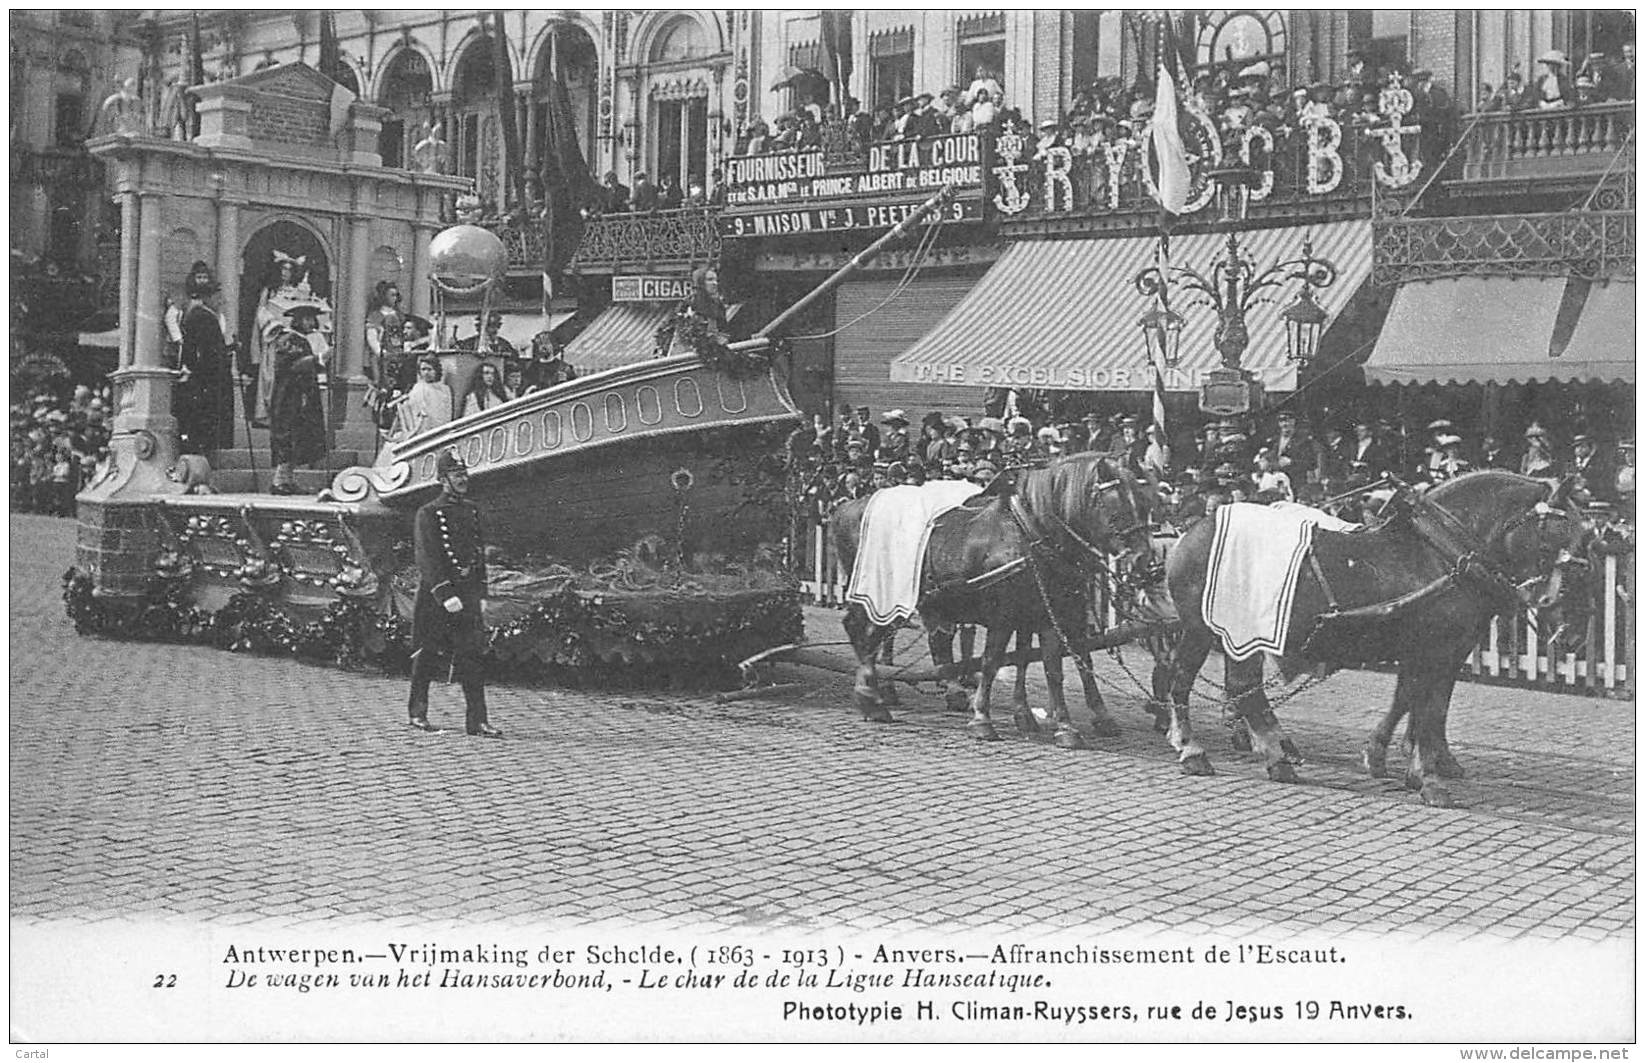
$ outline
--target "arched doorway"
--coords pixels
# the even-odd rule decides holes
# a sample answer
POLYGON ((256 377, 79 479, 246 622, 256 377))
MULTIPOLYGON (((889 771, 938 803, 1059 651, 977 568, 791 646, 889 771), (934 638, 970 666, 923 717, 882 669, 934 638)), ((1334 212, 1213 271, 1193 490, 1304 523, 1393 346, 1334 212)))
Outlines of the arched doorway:
POLYGON ((380 150, 384 165, 399 168, 410 168, 409 152, 418 140, 417 134, 423 122, 432 121, 433 75, 424 57, 414 49, 408 47, 400 50, 391 60, 382 77, 377 102, 392 114, 384 119, 380 140, 380 150))
POLYGON ((597 130, 596 119, 598 99, 598 54, 594 42, 582 28, 568 24, 556 24, 550 28, 550 40, 541 52, 533 78, 532 110, 528 135, 527 157, 540 174, 543 167, 542 147, 548 122, 549 90, 556 73, 565 84, 580 151, 587 162, 594 164, 597 130))
MULTIPOLYGON (((238 313, 238 339, 246 362, 252 362, 260 348, 255 334, 258 310, 270 289, 278 283, 278 272, 274 253, 278 251, 287 256, 303 259, 303 278, 314 296, 329 302, 331 295, 331 279, 328 255, 320 238, 308 228, 294 221, 276 220, 257 230, 244 245, 240 263, 241 277, 238 313)), ((244 408, 249 411, 256 409, 257 380, 246 388, 244 408)))

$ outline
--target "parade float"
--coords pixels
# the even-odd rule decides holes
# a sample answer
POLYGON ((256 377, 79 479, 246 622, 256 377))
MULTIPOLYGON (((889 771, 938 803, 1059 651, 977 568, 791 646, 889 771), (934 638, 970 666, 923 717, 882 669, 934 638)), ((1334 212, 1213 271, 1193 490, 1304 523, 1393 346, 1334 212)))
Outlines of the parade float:
MULTIPOLYGON (((169 394, 175 379, 145 327, 131 329, 115 381, 118 414, 109 458, 77 500, 80 529, 76 561, 65 577, 65 604, 81 634, 172 640, 340 663, 395 666, 407 657, 415 570, 410 543, 413 513, 436 493, 435 457, 448 449, 465 459, 493 558, 488 616, 494 658, 503 671, 578 677, 667 678, 679 683, 735 676, 734 662, 801 636, 799 588, 780 563, 787 522, 781 442, 800 418, 789 391, 783 329, 883 247, 909 232, 945 201, 944 191, 747 341, 729 343, 708 329, 682 328, 687 351, 647 358, 534 392, 417 434, 391 432, 372 460, 351 462, 311 498, 245 492, 200 493, 188 456, 178 454, 169 394)), ((373 199, 403 211, 412 231, 413 311, 437 317, 437 352, 452 394, 459 396, 490 351, 482 336, 471 350, 455 349, 443 320, 444 300, 479 297, 482 319, 507 257, 495 234, 466 224, 435 231, 429 221, 453 179, 370 168, 368 137, 341 138, 357 150, 346 160, 263 151, 234 130, 258 130, 257 111, 307 98, 337 114, 333 99, 318 97, 307 69, 297 65, 213 86, 202 104, 203 134, 186 144, 119 133, 92 145, 116 166, 127 208, 123 319, 141 323, 136 307, 154 299, 161 235, 200 187, 210 190, 220 262, 239 252, 238 224, 273 189, 292 201, 270 205, 266 216, 292 225, 295 205, 332 185, 338 200, 359 200, 358 183, 370 181, 373 199), (238 111, 253 117, 233 123, 212 120, 238 111), (225 186, 252 199, 231 201, 225 186)), ((336 233, 350 249, 335 270, 339 318, 363 317, 373 221, 343 212, 336 233)), ((327 401, 341 440, 368 383, 345 368, 327 401)), ((373 122, 375 109, 355 102, 345 132, 373 122)), ((377 434, 372 434, 343 452, 365 458, 377 434)), ((326 227, 301 218, 325 254, 326 227)), ((340 332, 340 362, 349 362, 352 336, 340 332)))

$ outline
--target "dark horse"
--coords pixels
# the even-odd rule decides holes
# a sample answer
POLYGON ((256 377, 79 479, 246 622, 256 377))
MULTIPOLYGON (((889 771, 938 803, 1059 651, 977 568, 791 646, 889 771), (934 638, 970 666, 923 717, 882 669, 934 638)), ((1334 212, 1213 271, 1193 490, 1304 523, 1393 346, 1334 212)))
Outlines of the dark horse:
MULTIPOLYGON (((991 688, 1013 632, 1038 631, 1058 746, 1077 749, 1085 743, 1073 726, 1062 691, 1063 632, 1074 638, 1085 629, 1089 584, 1104 558, 1148 549, 1147 494, 1130 472, 1091 452, 1057 459, 1045 468, 1023 470, 1013 482, 1001 482, 938 519, 933 526, 921 570, 917 607, 938 665, 951 662, 953 625, 974 624, 988 629, 979 681, 971 697, 971 732, 980 739, 997 739, 990 713, 991 688)), ((876 653, 894 628, 872 624, 863 605, 849 604, 844 623, 859 662, 853 702, 869 721, 891 721, 875 664, 876 653)), ((843 568, 853 568, 868 498, 844 503, 831 517, 831 535, 843 568)), ((1119 734, 1086 666, 1079 669, 1099 736, 1119 734)), ((1018 727, 1035 727, 1025 705, 1018 708, 1018 727)))
MULTIPOLYGON (((1440 778, 1461 776, 1446 739, 1446 718, 1458 671, 1493 616, 1523 604, 1544 610, 1583 600, 1567 583, 1577 582, 1591 528, 1548 482, 1493 469, 1465 475, 1420 495, 1403 488, 1390 504, 1391 516, 1376 527, 1347 534, 1314 530, 1311 561, 1301 565, 1284 652, 1285 663, 1355 664, 1398 661, 1398 675, 1392 708, 1370 735, 1364 757, 1373 776, 1385 774, 1387 749, 1399 719, 1407 715, 1411 757, 1405 782, 1429 804, 1450 805, 1450 796, 1440 778)), ((1217 638, 1205 623, 1200 609, 1216 522, 1207 519, 1190 528, 1171 552, 1166 567, 1169 590, 1182 620, 1182 633, 1170 668, 1171 738, 1185 774, 1212 774, 1208 755, 1194 740, 1187 703, 1189 689, 1217 638)), ((1226 692, 1274 780, 1294 782, 1297 758, 1264 694, 1262 656, 1226 662, 1226 692)))

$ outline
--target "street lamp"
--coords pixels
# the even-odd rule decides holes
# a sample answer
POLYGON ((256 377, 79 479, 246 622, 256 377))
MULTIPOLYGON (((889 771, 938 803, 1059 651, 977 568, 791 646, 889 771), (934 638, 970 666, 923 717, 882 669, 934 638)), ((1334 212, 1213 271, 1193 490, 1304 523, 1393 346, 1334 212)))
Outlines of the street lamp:
MULTIPOLYGON (((1336 281, 1337 269, 1330 261, 1314 257, 1311 240, 1305 239, 1301 257, 1280 262, 1258 272, 1255 261, 1240 245, 1238 232, 1230 230, 1222 252, 1213 260, 1209 277, 1191 268, 1173 265, 1162 271, 1157 265, 1140 271, 1133 279, 1134 288, 1146 298, 1159 298, 1171 284, 1190 293, 1187 306, 1209 306, 1219 315, 1214 340, 1222 365, 1207 372, 1201 387, 1200 409, 1223 417, 1249 413, 1261 406, 1262 386, 1240 362, 1250 342, 1246 316, 1257 304, 1271 302, 1278 297, 1277 289, 1294 279, 1304 282, 1303 290, 1280 315, 1286 326, 1288 359, 1305 364, 1317 354, 1319 337, 1327 316, 1315 297, 1315 289, 1328 287, 1336 281)), ((1150 315, 1175 315, 1158 308, 1143 316, 1142 324, 1151 360, 1161 348, 1156 345, 1165 328, 1150 328, 1150 315)))
POLYGON ((1167 368, 1175 368, 1180 362, 1180 343, 1183 320, 1182 316, 1165 307, 1155 306, 1146 311, 1137 322, 1142 331, 1150 365, 1157 363, 1167 368))

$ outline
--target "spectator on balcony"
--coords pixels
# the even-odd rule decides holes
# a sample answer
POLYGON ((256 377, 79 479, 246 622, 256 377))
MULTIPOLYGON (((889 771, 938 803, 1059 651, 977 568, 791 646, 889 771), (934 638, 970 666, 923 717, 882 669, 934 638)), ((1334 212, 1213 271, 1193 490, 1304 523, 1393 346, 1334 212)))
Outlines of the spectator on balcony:
POLYGON ((683 193, 678 184, 676 177, 672 174, 662 174, 658 188, 658 207, 663 210, 675 210, 683 205, 683 193))
POLYGON ((862 111, 860 101, 853 97, 847 96, 844 101, 844 118, 850 137, 859 144, 865 145, 872 141, 875 127, 873 118, 862 111))
POLYGON ((962 91, 958 85, 950 85, 942 90, 932 108, 932 113, 935 119, 938 135, 944 135, 952 132, 954 122, 962 110, 962 91))
POLYGON ((821 147, 821 125, 813 119, 809 111, 801 111, 796 116, 796 127, 795 146, 797 150, 811 150, 821 147))
POLYGON ((652 184, 647 173, 642 171, 636 174, 632 200, 632 209, 637 212, 650 212, 657 209, 659 202, 659 195, 656 186, 652 184))
POLYGON ((1538 58, 1539 72, 1528 88, 1525 107, 1548 110, 1569 106, 1574 100, 1575 96, 1569 81, 1569 64, 1564 53, 1557 49, 1550 49, 1538 58))
POLYGON ((1574 81, 1575 97, 1571 104, 1578 107, 1591 105, 1595 103, 1603 102, 1603 98, 1600 94, 1596 83, 1592 77, 1584 74, 1577 76, 1574 81))
POLYGON ((755 117, 747 128, 746 141, 743 152, 744 156, 750 156, 763 154, 771 150, 771 137, 769 127, 763 118, 755 117))
POLYGON ((627 213, 630 209, 630 189, 620 182, 616 171, 610 171, 606 173, 602 190, 603 194, 603 208, 606 213, 613 214, 627 213))
POLYGON ((708 207, 708 197, 703 185, 697 181, 692 181, 689 186, 684 197, 683 204, 686 208, 701 209, 708 207))
POLYGON ((979 89, 975 94, 968 94, 970 123, 972 131, 983 131, 994 127, 999 120, 1000 112, 998 98, 994 96, 986 89, 979 89))
POLYGON ((996 107, 1003 106, 1004 98, 1003 88, 994 71, 985 64, 980 64, 976 67, 974 78, 964 94, 967 101, 974 106, 982 93, 986 93, 988 98, 996 107))
POLYGON ((1604 87, 1606 96, 1611 99, 1620 100, 1633 100, 1635 93, 1635 62, 1634 45, 1630 43, 1620 45, 1620 57, 1606 69, 1604 77, 1604 87))
POLYGON ((723 168, 719 167, 711 169, 707 197, 707 205, 714 207, 724 206, 726 202, 726 188, 723 168))

